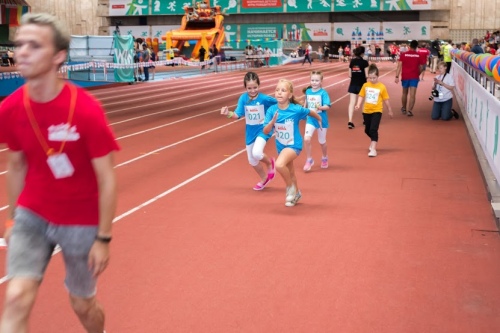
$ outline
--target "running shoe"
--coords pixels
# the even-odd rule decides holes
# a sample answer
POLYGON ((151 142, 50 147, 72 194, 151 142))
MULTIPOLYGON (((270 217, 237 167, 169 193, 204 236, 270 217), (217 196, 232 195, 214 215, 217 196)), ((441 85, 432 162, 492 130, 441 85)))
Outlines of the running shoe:
POLYGON ((407 111, 407 115, 408 117, 412 117, 413 115, 412 111, 407 111))
POLYGON ((296 195, 296 190, 294 186, 291 186, 286 188, 286 197, 285 201, 288 202, 292 202, 296 195))
POLYGON ((290 201, 286 201, 285 206, 290 207, 292 207, 296 205, 297 203, 301 198, 301 193, 299 189, 296 194, 294 198, 290 201))
POLYGON ((266 181, 262 182, 258 182, 253 188, 253 190, 258 191, 260 191, 264 189, 272 179, 272 178, 270 179, 268 174, 266 181))
POLYGON ((348 122, 348 127, 349 129, 353 129, 355 126, 352 122, 348 122))
POLYGON ((370 152, 368 154, 369 157, 375 157, 377 156, 377 152, 376 149, 370 149, 370 152))
POLYGON ((402 114, 406 114, 407 111, 406 108, 402 107, 401 110, 402 114))
POLYGON ((321 168, 325 169, 328 168, 328 159, 327 157, 323 157, 321 160, 321 168))
POLYGON ((314 165, 314 161, 311 157, 310 159, 307 159, 305 164, 303 168, 304 171, 306 172, 310 171, 313 165, 314 165))

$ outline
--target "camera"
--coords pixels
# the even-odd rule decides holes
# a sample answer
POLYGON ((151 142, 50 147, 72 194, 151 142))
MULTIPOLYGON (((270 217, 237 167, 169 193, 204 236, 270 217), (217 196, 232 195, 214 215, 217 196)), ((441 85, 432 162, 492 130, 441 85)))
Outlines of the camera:
POLYGON ((429 96, 429 100, 433 101, 432 100, 436 97, 439 97, 439 91, 435 89, 434 88, 431 92, 431 96, 429 96))

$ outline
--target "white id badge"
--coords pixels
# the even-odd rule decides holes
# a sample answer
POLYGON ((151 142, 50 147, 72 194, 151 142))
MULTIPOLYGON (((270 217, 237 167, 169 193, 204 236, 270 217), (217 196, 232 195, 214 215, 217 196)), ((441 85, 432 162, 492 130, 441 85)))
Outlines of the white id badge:
POLYGON ((439 99, 443 99, 444 94, 441 92, 439 92, 439 99))
POLYGON ((74 168, 71 163, 68 157, 65 153, 58 153, 60 154, 55 154, 48 156, 47 163, 53 174, 56 179, 60 179, 65 178, 72 176, 74 172, 74 168))

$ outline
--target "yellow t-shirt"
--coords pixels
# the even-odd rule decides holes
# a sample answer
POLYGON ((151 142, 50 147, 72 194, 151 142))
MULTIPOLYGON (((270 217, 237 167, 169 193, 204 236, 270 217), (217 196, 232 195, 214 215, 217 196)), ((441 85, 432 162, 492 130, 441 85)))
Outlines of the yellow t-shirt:
POLYGON ((374 84, 370 82, 366 82, 362 87, 361 91, 359 92, 359 96, 364 97, 364 106, 363 113, 371 114, 377 112, 383 112, 383 100, 390 99, 386 88, 384 84, 378 82, 374 84))

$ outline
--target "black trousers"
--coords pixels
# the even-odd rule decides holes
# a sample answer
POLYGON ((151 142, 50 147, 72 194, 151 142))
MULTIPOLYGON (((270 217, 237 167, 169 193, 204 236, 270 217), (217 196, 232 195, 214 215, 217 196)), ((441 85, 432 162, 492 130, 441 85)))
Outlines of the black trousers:
POLYGON ((371 141, 373 141, 378 142, 379 134, 378 136, 378 131, 380 123, 382 116, 382 112, 375 112, 370 114, 366 113, 363 113, 363 117, 365 126, 365 133, 370 137, 371 141))

